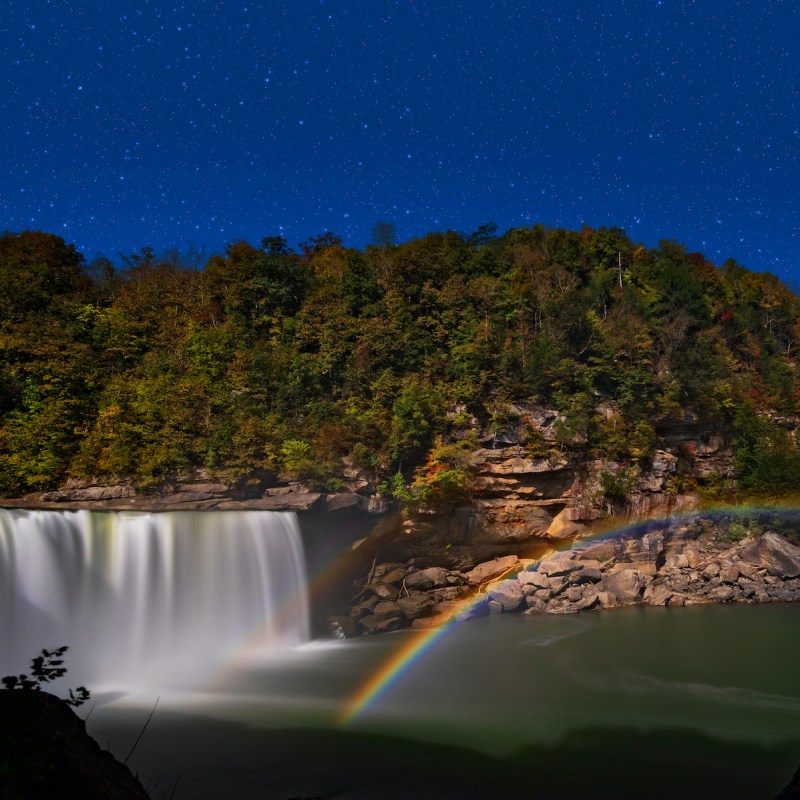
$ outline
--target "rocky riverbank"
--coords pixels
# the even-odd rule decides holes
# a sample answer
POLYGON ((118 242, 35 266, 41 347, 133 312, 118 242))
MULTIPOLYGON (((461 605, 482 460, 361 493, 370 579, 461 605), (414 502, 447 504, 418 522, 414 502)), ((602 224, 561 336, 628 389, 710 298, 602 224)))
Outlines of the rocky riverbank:
POLYGON ((639 604, 670 606, 739 602, 746 603, 792 602, 800 600, 800 547, 773 531, 734 542, 724 541, 711 523, 705 521, 634 532, 587 543, 534 560, 512 554, 497 557, 464 570, 435 566, 419 568, 413 558, 405 563, 376 563, 368 574, 347 617, 334 619, 334 627, 348 635, 435 626, 454 616, 467 617, 498 613, 567 614, 639 604))

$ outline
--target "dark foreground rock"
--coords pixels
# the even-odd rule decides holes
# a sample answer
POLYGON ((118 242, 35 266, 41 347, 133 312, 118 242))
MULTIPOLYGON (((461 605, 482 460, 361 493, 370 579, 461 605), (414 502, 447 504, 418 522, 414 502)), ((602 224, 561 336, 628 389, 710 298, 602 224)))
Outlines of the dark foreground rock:
POLYGON ((148 800, 148 795, 137 779, 108 752, 103 750, 86 732, 85 724, 62 700, 46 692, 34 691, 0 690, 0 797, 14 800, 148 800))

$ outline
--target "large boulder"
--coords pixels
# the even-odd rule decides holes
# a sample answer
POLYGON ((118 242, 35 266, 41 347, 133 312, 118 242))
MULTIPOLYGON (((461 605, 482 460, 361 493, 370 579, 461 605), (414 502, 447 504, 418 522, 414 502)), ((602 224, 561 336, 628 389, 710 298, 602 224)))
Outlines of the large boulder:
POLYGON ((525 603, 522 589, 519 582, 515 579, 511 579, 502 581, 489 587, 487 593, 490 600, 500 605, 503 612, 510 612, 515 611, 525 603))
POLYGON ((429 568, 416 571, 406 576, 405 581, 406 586, 410 589, 424 590, 449 586, 448 578, 450 573, 447 570, 440 567, 429 567, 429 568))
POLYGON ((790 543, 787 539, 772 532, 769 532, 741 548, 739 555, 742 560, 765 568, 769 574, 782 578, 792 578, 800 576, 800 548, 790 543))
POLYGON ((399 608, 407 619, 412 620, 424 615, 433 608, 436 604, 435 600, 428 594, 424 592, 413 591, 406 597, 402 597, 396 601, 399 608))
POLYGON ((465 577, 470 585, 479 585, 506 572, 519 563, 518 557, 513 555, 496 558, 478 565, 473 569, 465 573, 465 577))
POLYGON ((551 577, 565 576, 582 568, 584 564, 575 560, 573 551, 565 551, 556 554, 542 561, 539 566, 539 570, 551 577))
POLYGON ((598 594, 607 592, 613 595, 619 605, 633 604, 640 599, 642 588, 642 582, 638 571, 624 569, 607 575, 595 586, 595 590, 598 594))

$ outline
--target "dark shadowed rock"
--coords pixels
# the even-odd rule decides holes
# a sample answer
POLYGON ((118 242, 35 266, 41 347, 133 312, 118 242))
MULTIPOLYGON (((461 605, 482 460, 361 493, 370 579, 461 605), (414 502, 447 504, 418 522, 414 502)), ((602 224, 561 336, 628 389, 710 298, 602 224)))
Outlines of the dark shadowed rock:
POLYGON ((414 619, 425 614, 433 608, 436 604, 434 600, 427 594, 423 592, 413 591, 406 597, 402 597, 397 600, 397 605, 407 619, 414 619))
POLYGON ((568 579, 570 584, 577 585, 588 583, 596 583, 600 581, 603 575, 600 569, 595 566, 584 566, 570 574, 568 579))
POLYGON ((0 690, 0 795, 5 798, 21 798, 31 800, 148 800, 148 795, 126 767, 105 751, 86 733, 85 724, 62 700, 46 692, 0 690))
POLYGON ((440 567, 431 567, 408 574, 405 579, 406 586, 410 589, 420 589, 422 590, 449 586, 448 579, 449 574, 447 570, 440 567))

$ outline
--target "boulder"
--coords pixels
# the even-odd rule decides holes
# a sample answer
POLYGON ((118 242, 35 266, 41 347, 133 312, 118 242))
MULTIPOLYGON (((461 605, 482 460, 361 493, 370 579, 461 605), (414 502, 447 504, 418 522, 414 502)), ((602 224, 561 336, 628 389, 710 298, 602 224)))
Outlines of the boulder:
POLYGON ((527 610, 522 613, 529 614, 536 614, 543 613, 546 608, 546 601, 530 597, 526 599, 527 610))
POLYGON ((536 570, 538 571, 522 571, 517 577, 518 580, 523 587, 529 585, 538 589, 549 588, 549 579, 543 572, 536 570))
POLYGON ((436 605, 435 601, 426 593, 417 591, 411 591, 407 597, 402 597, 397 600, 397 605, 406 618, 412 620, 427 613, 436 605))
POLYGON ((448 579, 449 574, 447 570, 440 567, 430 567, 408 574, 404 580, 408 589, 413 589, 424 590, 449 586, 448 579))
POLYGON ((469 584, 474 585, 479 585, 493 578, 502 574, 517 564, 520 560, 514 555, 510 555, 496 558, 480 564, 473 569, 465 573, 465 577, 469 584))
POLYGON ((590 610, 597 607, 599 603, 598 593, 588 592, 584 597, 575 604, 575 608, 580 611, 590 610))
POLYGON ((777 534, 768 532, 741 549, 739 555, 743 561, 765 568, 770 575, 785 578, 792 578, 800 576, 800 548, 777 534))
POLYGON ((642 588, 642 580, 637 570, 619 570, 604 577, 596 586, 598 592, 609 592, 615 596, 618 604, 625 605, 634 603, 639 600, 642 588))
POLYGON ((569 583, 573 585, 579 585, 587 583, 598 583, 602 578, 603 574, 599 568, 594 566, 584 566, 579 569, 571 573, 568 577, 569 583))
POLYGON ((490 612, 492 602, 498 603, 505 612, 515 611, 525 602, 521 586, 516 579, 505 580, 493 585, 488 589, 487 594, 490 599, 490 612))
POLYGON ((652 606, 666 606, 674 594, 674 591, 666 585, 656 586, 651 585, 644 591, 643 598, 644 602, 652 606))
POLYGON ((733 584, 737 582, 740 572, 736 565, 729 563, 725 563, 721 565, 720 571, 718 576, 722 584, 733 584))
POLYGON ((502 604, 494 600, 490 599, 487 603, 487 607, 490 614, 502 614, 505 610, 502 604))
POLYGON ((729 602, 735 599, 736 594, 734 588, 726 585, 727 586, 719 586, 712 589, 708 594, 708 599, 714 602, 729 602))
POLYGON ((396 630, 401 627, 400 617, 387 617, 370 614, 358 620, 358 624, 363 630, 367 634, 381 633, 396 630))
POLYGON ((550 577, 565 576, 581 568, 584 565, 574 559, 574 554, 570 551, 564 551, 556 554, 542 561, 539 566, 539 570, 550 577))
POLYGON ((398 587, 388 583, 382 582, 370 584, 367 588, 382 600, 393 600, 397 598, 399 593, 398 587))
POLYGON ((618 605, 616 597, 614 594, 608 591, 598 591, 596 594, 598 605, 602 608, 613 608, 618 605))

